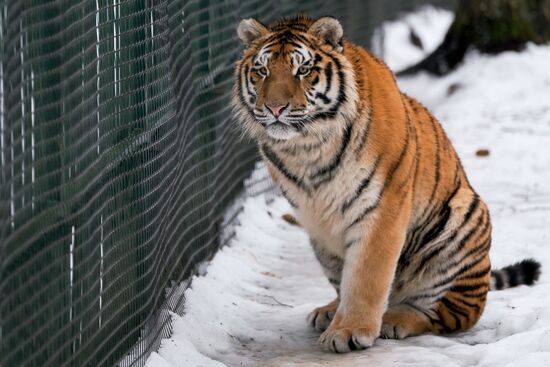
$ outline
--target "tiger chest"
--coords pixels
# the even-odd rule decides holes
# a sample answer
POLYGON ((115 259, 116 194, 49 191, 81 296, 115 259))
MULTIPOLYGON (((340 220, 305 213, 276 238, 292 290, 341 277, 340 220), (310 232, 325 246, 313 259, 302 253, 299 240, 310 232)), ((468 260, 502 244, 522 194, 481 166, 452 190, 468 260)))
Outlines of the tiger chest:
POLYGON ((364 178, 369 173, 369 168, 360 166, 349 160, 344 160, 338 168, 323 177, 315 176, 317 170, 309 168, 305 165, 291 164, 287 165, 289 172, 296 172, 294 176, 300 180, 298 184, 279 171, 276 180, 289 201, 294 204, 297 218, 300 224, 317 243, 327 251, 341 258, 345 256, 346 248, 345 244, 349 241, 349 236, 356 237, 358 233, 353 233, 349 229, 350 224, 357 215, 376 198, 378 191, 378 185, 374 184, 357 195, 357 190, 364 178))

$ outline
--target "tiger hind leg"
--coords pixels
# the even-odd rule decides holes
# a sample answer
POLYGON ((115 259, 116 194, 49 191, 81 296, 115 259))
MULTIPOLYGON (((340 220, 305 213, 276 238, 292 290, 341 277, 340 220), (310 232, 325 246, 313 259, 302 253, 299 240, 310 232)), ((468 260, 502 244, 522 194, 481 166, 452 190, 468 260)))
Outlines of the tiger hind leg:
POLYGON ((477 293, 465 292, 458 286, 459 292, 454 290, 446 293, 437 303, 428 309, 423 309, 409 304, 405 304, 392 307, 387 310, 383 317, 383 322, 380 335, 382 338, 395 339, 402 339, 406 337, 419 335, 428 332, 439 334, 450 333, 468 330, 477 322, 483 311, 486 301, 486 297, 488 286, 476 289, 477 293))
POLYGON ((434 324, 434 331, 439 334, 463 331, 470 329, 479 319, 485 306, 488 286, 479 289, 474 292, 448 292, 438 303, 435 310, 437 316, 437 320, 434 324))

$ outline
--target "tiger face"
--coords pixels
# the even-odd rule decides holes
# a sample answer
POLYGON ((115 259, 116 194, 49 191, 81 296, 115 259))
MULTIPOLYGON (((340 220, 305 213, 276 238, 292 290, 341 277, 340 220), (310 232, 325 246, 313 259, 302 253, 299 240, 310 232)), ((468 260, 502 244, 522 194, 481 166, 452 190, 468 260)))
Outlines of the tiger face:
POLYGON ((356 97, 353 70, 343 53, 343 32, 340 24, 336 19, 325 17, 313 22, 305 17, 294 20, 291 27, 286 24, 279 23, 269 28, 254 19, 242 20, 238 28, 238 35, 245 45, 244 56, 237 66, 233 105, 235 110, 248 133, 254 138, 269 138, 277 140, 286 140, 302 137, 325 137, 336 130, 345 128, 354 112, 356 97))

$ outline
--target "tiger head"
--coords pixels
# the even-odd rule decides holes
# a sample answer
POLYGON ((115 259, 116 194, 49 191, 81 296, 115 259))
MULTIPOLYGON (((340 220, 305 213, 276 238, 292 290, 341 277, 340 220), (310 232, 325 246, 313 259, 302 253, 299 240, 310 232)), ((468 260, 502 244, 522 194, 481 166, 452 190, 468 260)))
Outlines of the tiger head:
POLYGON ((246 132, 253 138, 262 139, 287 140, 302 137, 324 138, 347 127, 356 110, 356 89, 352 66, 344 54, 347 43, 343 40, 343 28, 335 18, 323 17, 315 21, 302 17, 293 19, 280 21, 269 27, 254 19, 246 19, 241 21, 238 27, 238 35, 245 46, 244 57, 237 63, 233 103, 234 110, 242 123, 246 132))

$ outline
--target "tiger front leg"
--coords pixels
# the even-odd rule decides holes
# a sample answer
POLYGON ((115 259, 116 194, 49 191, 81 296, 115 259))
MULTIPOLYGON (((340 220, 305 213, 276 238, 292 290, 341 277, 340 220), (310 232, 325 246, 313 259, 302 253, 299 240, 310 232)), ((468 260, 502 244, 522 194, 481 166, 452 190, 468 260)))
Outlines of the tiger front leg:
POLYGON ((334 288, 338 296, 331 302, 326 305, 316 308, 308 315, 307 320, 310 325, 319 331, 323 331, 327 329, 335 314, 340 300, 339 297, 340 282, 343 265, 343 259, 331 253, 320 243, 316 240, 312 238, 310 242, 317 259, 321 265, 324 273, 326 276, 329 282, 334 288))
POLYGON ((391 286, 405 235, 405 230, 399 225, 401 221, 389 222, 384 223, 377 221, 367 235, 351 244, 347 250, 345 258, 340 291, 340 301, 335 315, 327 330, 320 337, 319 342, 326 349, 340 353, 370 347, 379 335, 382 322, 382 317, 386 309, 391 286))

